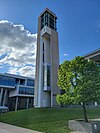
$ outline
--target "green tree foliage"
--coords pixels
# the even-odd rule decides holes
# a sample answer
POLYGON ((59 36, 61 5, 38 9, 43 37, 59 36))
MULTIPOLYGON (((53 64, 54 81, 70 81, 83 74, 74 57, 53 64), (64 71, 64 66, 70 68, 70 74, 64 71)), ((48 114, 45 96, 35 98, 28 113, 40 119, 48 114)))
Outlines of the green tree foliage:
POLYGON ((100 68, 94 61, 90 60, 84 59, 84 57, 78 57, 80 56, 76 57, 73 60, 69 61, 63 61, 65 62, 61 64, 58 73, 58 85, 64 92, 65 93, 61 95, 57 95, 57 102, 60 104, 78 104, 82 105, 84 111, 84 115, 85 121, 88 121, 87 117, 86 108, 86 103, 88 103, 96 101, 100 101, 100 68))

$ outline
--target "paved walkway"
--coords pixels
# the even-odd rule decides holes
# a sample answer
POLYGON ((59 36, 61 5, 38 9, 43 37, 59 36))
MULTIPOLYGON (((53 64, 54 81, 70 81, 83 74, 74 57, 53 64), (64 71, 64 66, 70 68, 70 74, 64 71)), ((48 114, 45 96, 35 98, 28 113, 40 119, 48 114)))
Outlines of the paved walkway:
POLYGON ((3 123, 0 122, 0 133, 43 133, 41 132, 35 131, 28 129, 15 126, 3 123))

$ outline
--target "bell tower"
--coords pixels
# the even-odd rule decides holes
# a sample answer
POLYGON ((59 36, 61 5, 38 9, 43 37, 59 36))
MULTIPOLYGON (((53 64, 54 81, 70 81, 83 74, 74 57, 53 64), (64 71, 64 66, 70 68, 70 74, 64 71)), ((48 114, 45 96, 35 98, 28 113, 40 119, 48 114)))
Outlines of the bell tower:
POLYGON ((57 16, 51 11, 47 8, 40 14, 40 15, 38 19, 38 31, 37 44, 37 48, 36 65, 36 69, 35 82, 34 105, 36 107, 52 107, 57 106, 56 97, 57 93, 58 95, 60 91, 58 87, 57 82, 58 77, 57 75, 57 71, 59 67, 59 51, 58 40, 57 23, 57 16))

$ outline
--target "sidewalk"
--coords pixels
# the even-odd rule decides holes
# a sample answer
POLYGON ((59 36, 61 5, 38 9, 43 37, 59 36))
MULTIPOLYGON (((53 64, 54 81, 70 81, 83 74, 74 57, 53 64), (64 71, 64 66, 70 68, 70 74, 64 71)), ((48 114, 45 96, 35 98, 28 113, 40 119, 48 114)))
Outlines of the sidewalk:
POLYGON ((41 132, 35 131, 28 129, 15 126, 3 123, 0 122, 0 133, 43 133, 41 132))

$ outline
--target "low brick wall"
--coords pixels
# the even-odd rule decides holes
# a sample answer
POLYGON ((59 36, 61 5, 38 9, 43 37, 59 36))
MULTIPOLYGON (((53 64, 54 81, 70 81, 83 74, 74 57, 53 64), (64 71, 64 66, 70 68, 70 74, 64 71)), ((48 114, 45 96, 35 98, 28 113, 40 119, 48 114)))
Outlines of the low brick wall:
POLYGON ((89 122, 85 122, 82 120, 70 120, 69 123, 69 128, 75 131, 82 131, 88 133, 100 133, 100 120, 90 120, 89 122))

